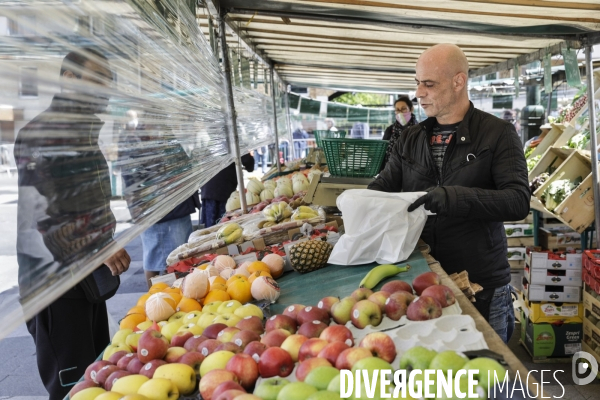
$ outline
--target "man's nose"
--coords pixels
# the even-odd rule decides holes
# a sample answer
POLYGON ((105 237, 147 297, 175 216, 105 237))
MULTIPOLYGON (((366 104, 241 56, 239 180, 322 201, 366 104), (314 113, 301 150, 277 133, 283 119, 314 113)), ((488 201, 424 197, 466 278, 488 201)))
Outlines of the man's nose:
POLYGON ((422 86, 423 85, 417 85, 417 89, 415 93, 415 95, 418 99, 419 98, 425 97, 425 91, 422 86))

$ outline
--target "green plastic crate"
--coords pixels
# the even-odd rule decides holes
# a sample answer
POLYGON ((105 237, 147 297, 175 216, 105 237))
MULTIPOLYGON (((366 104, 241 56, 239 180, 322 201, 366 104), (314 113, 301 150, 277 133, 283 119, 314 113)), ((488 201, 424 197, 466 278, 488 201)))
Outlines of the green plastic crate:
POLYGON ((321 139, 328 138, 345 138, 346 134, 346 131, 334 131, 320 130, 316 130, 314 131, 313 132, 315 137, 316 143, 318 148, 322 148, 321 139))
POLYGON ((380 140, 356 139, 321 139, 330 174, 334 176, 355 177, 372 177, 378 174, 386 152, 388 141, 380 140))

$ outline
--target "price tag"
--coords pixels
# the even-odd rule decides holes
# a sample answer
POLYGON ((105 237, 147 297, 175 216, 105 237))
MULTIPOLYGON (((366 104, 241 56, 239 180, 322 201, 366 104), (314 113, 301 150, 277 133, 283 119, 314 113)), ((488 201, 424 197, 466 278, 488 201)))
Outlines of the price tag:
POLYGON ((161 275, 157 276, 150 279, 152 284, 153 285, 157 283, 165 283, 169 285, 170 286, 172 286, 176 279, 175 273, 169 273, 171 274, 161 275))
POLYGON ((544 84, 546 95, 550 95, 552 92, 552 79, 551 62, 551 58, 550 54, 546 54, 543 59, 544 77, 544 84))
POLYGON ((564 59, 565 69, 566 76, 568 85, 572 87, 578 88, 582 86, 577 57, 575 50, 571 49, 562 49, 562 54, 564 59))

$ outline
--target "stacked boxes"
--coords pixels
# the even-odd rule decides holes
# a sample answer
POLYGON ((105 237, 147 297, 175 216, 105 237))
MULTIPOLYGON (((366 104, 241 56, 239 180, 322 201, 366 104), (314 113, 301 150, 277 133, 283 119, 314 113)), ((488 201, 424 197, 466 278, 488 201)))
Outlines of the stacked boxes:
POLYGON ((595 356, 596 360, 600 363, 600 295, 585 283, 583 294, 583 299, 584 313, 583 326, 584 334, 582 346, 583 350, 595 356))
POLYGON ((522 281, 524 272, 526 248, 534 245, 533 226, 533 216, 531 211, 528 216, 524 220, 512 222, 508 222, 504 223, 507 240, 507 256, 511 269, 511 285, 518 291, 522 291, 522 281))
POLYGON ((539 230, 540 245, 545 249, 555 250, 558 249, 562 250, 569 249, 581 249, 581 234, 566 226, 557 227, 541 228, 539 230))

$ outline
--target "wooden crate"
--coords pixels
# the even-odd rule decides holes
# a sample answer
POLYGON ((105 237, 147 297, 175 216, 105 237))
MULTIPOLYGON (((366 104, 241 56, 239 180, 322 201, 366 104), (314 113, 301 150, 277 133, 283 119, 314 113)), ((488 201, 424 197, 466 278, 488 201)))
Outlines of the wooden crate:
POLYGON ((555 141, 554 146, 555 147, 559 147, 566 146, 568 142, 574 135, 578 133, 581 129, 572 125, 568 124, 565 128, 560 137, 555 141))
POLYGON ((593 181, 591 172, 584 180, 555 210, 556 215, 560 217, 566 224, 579 233, 581 233, 594 222, 595 215, 594 206, 594 198, 592 185, 593 181))
POLYGON ((545 172, 548 172, 551 167, 558 168, 574 151, 574 149, 564 149, 560 148, 550 147, 544 153, 539 161, 529 174, 529 181, 531 182, 536 177, 540 175, 545 172))
MULTIPOLYGON (((573 180, 580 176, 583 178, 587 177, 591 172, 591 161, 588 153, 581 151, 574 151, 555 171, 546 182, 542 185, 534 192, 534 196, 541 202, 544 191, 555 181, 565 179, 573 180)), ((554 212, 555 216, 558 213, 554 212)))
POLYGON ((556 141, 562 134, 566 127, 565 125, 561 124, 552 124, 552 128, 533 151, 528 158, 531 158, 536 156, 545 154, 546 151, 553 146, 556 141))

